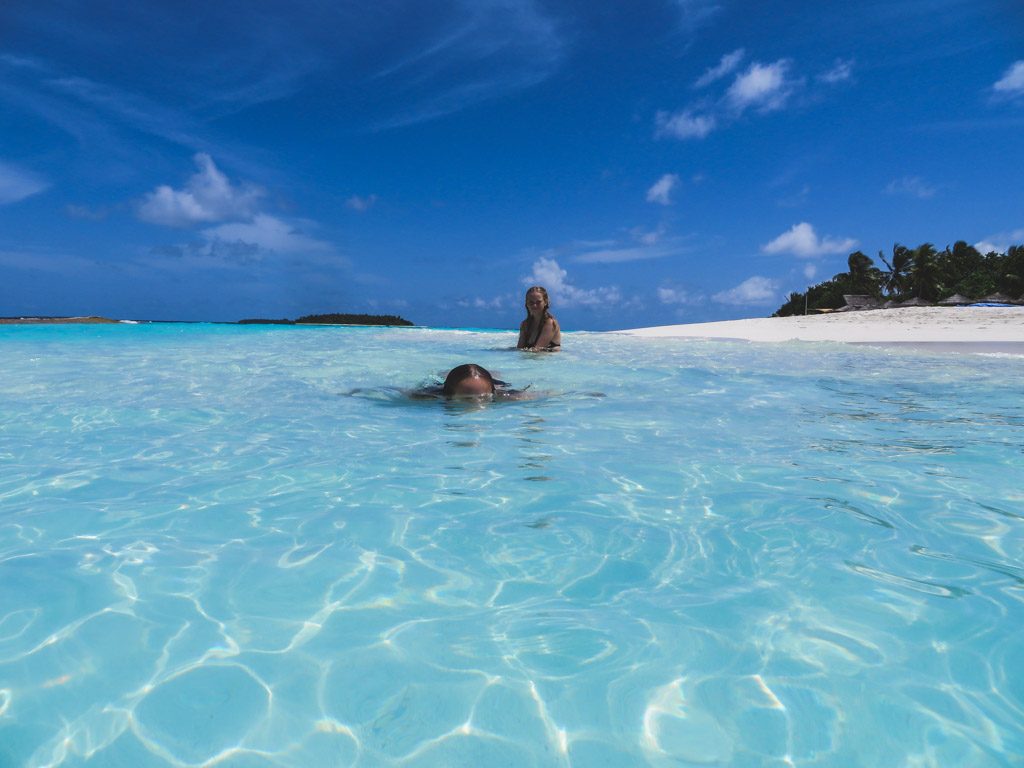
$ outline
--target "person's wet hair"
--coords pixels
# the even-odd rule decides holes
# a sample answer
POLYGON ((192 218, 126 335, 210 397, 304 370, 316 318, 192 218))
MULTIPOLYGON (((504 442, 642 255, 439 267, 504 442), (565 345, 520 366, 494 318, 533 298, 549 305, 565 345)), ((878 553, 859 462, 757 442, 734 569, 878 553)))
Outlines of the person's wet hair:
POLYGON ((474 364, 462 364, 452 369, 448 374, 444 382, 442 390, 443 394, 446 398, 469 395, 494 394, 495 390, 495 381, 490 372, 481 366, 474 364))

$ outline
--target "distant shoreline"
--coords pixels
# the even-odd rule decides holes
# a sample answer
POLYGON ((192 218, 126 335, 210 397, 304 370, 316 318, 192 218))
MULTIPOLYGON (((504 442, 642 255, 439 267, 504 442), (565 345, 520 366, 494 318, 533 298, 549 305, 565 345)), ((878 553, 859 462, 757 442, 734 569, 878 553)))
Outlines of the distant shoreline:
POLYGON ((31 317, 27 316, 25 317, 6 317, 0 318, 0 324, 11 324, 15 325, 26 324, 115 324, 121 321, 103 317, 95 316, 76 316, 72 317, 60 316, 45 316, 31 317))
POLYGON ((338 314, 332 314, 303 316, 296 320, 284 319, 244 319, 236 321, 130 320, 120 320, 97 316, 34 316, 0 317, 0 325, 77 324, 156 324, 180 322, 186 323, 209 322, 216 324, 261 325, 335 325, 381 327, 413 327, 413 323, 398 316, 386 315, 338 314))

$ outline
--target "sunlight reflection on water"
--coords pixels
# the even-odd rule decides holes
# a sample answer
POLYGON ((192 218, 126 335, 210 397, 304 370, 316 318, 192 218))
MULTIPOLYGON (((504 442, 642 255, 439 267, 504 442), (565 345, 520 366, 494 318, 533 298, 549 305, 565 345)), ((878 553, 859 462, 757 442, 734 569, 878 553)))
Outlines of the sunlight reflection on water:
POLYGON ((562 353, 540 356, 509 351, 513 335, 429 330, 142 325, 0 328, 0 678, 0 765, 496 765, 1013 766, 1024 754, 1020 636, 1024 615, 1024 497, 1018 481, 1024 462, 1023 359, 817 344, 762 345, 567 334, 562 353), (466 361, 479 362, 516 387, 532 385, 539 399, 469 408, 408 401, 401 394, 466 361))

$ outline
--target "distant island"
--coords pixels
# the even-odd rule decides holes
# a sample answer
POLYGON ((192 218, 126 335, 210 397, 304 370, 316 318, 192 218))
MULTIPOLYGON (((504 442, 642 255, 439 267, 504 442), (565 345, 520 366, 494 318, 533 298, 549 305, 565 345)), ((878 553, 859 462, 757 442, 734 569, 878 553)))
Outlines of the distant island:
MULTIPOLYGON (((412 322, 398 316, 390 315, 376 315, 331 313, 303 316, 295 320, 285 319, 243 319, 236 322, 238 324, 300 325, 305 324, 356 325, 375 326, 414 326, 412 322)), ((21 316, 19 317, 0 317, 0 324, 69 324, 118 323, 123 321, 96 316, 21 316)), ((135 322, 142 323, 165 322, 195 322, 193 321, 159 321, 144 320, 135 322)))
POLYGON ((263 324, 286 325, 310 324, 353 325, 382 326, 413 326, 413 323, 401 317, 392 315, 380 315, 329 313, 302 316, 295 320, 285 319, 243 319, 238 321, 239 324, 263 324))
POLYGON ((119 321, 97 316, 21 316, 19 317, 0 317, 0 324, 87 324, 116 323, 119 321))

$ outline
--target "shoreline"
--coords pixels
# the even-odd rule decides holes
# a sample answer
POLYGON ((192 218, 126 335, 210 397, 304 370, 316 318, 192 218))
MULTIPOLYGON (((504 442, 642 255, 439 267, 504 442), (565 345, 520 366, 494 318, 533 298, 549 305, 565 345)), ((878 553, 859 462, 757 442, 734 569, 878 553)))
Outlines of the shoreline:
MULTIPOLYGON (((744 341, 757 343, 804 342, 823 342, 910 347, 948 351, 1001 351, 1024 352, 1024 307, 937 307, 933 306, 867 310, 772 318, 755 318, 627 329, 606 332, 640 338, 678 338, 744 341)), ((89 324, 115 324, 129 322, 97 316, 0 317, 0 325, 89 324)))
POLYGON ((26 316, 24 317, 8 317, 0 318, 0 325, 48 324, 113 324, 121 322, 121 321, 98 316, 26 316))
POLYGON ((867 310, 774 318, 758 318, 642 328, 617 331, 613 333, 644 338, 679 338, 733 340, 774 343, 792 341, 923 346, 963 346, 974 352, 976 346, 999 345, 1024 345, 1024 307, 907 307, 892 309, 867 310))

